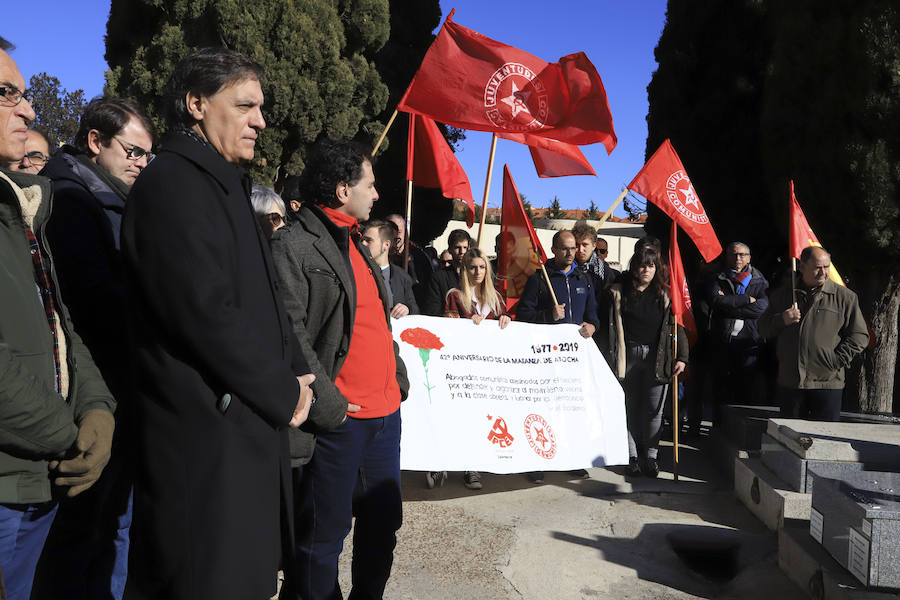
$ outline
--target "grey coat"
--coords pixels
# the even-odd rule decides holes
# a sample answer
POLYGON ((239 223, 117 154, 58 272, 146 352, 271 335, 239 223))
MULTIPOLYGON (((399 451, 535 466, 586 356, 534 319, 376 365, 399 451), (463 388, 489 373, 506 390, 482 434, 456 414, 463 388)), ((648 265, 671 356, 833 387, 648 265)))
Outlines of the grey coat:
MULTIPOLYGON (((349 236, 346 228, 339 228, 316 206, 306 202, 297 213, 297 218, 273 233, 271 241, 272 254, 282 297, 301 347, 316 378, 313 387, 316 397, 307 421, 299 430, 291 430, 291 464, 305 464, 312 458, 316 433, 328 431, 341 423, 346 415, 348 402, 334 382, 343 364, 349 349, 356 308, 356 288, 349 256, 349 236)), ((390 308, 387 304, 387 290, 379 268, 371 258, 367 248, 357 243, 358 249, 372 272, 383 304, 386 320, 390 329, 390 308)), ((399 348, 395 341, 394 347, 401 398, 406 399, 409 386, 405 366, 399 355, 399 348)))

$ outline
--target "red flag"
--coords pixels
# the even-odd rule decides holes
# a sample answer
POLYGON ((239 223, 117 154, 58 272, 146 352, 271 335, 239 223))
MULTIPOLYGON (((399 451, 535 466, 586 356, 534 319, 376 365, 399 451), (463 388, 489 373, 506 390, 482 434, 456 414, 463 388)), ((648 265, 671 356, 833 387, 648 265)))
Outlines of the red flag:
POLYGON ((503 194, 499 251, 497 275, 497 287, 506 295, 508 308, 512 307, 520 296, 528 277, 538 269, 547 259, 536 233, 526 214, 520 197, 507 165, 504 165, 503 194))
POLYGON ((670 285, 672 308, 678 324, 686 330, 690 344, 693 345, 697 339, 698 335, 696 324, 692 313, 690 293, 685 276, 677 240, 677 225, 673 220, 671 228, 669 255, 669 267, 670 285))
POLYGON ((528 145, 538 176, 544 178, 577 175, 596 175, 596 173, 579 148, 574 145, 547 138, 527 134, 497 133, 498 137, 528 145))
POLYGON ((627 188, 642 195, 666 213, 690 236, 706 262, 711 262, 722 252, 722 248, 704 209, 685 170, 670 141, 666 139, 660 147, 651 157, 627 188))
POLYGON ((603 83, 596 69, 583 52, 561 58, 558 63, 548 63, 526 52, 491 39, 453 22, 451 11, 398 106, 398 110, 423 114, 440 122, 466 129, 496 132, 524 132, 573 144, 603 143, 609 154, 617 141, 603 83))
MULTIPOLYGON (((794 183, 792 179, 790 182, 790 198, 791 202, 790 219, 789 252, 791 256, 799 260, 803 249, 810 246, 814 246, 821 247, 821 244, 809 225, 807 220, 797 201, 794 190, 794 183)), ((835 266, 832 262, 829 271, 829 278, 836 283, 843 286, 845 285, 835 266)))
POLYGON ((468 209, 466 219, 469 228, 474 224, 474 202, 469 180, 466 174, 446 140, 433 120, 419 115, 410 114, 408 144, 407 180, 421 187, 441 189, 443 196, 450 199, 457 198, 465 201, 468 209))

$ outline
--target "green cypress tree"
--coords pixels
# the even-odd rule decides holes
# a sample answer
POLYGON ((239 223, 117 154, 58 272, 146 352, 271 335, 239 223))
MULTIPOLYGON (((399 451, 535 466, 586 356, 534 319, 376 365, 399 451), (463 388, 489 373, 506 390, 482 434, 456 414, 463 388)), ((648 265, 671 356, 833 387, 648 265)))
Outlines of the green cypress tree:
POLYGON ((307 149, 318 137, 359 138, 372 144, 384 126, 376 119, 387 103, 388 91, 372 60, 387 40, 390 29, 388 0, 260 0, 250 3, 239 0, 112 0, 107 30, 107 91, 132 98, 145 105, 152 118, 160 125, 160 99, 165 82, 177 62, 192 51, 203 46, 223 45, 243 53, 262 65, 266 73, 262 88, 266 97, 264 112, 268 125, 259 139, 257 157, 252 166, 256 180, 270 185, 302 170, 307 149))

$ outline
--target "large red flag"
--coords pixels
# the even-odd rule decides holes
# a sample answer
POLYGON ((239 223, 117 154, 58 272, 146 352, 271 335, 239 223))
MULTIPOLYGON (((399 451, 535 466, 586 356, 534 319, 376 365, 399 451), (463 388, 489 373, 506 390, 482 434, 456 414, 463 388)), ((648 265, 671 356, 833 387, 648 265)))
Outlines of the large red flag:
MULTIPOLYGON (((814 246, 821 247, 821 244, 809 225, 807 220, 797 201, 794 190, 794 183, 792 179, 790 182, 790 199, 791 203, 790 218, 789 252, 791 256, 799 260, 803 249, 810 246, 814 246)), ((832 262, 829 271, 829 278, 836 283, 843 286, 845 285, 835 266, 832 262)))
POLYGON ((704 209, 686 172, 670 141, 666 139, 633 180, 628 184, 627 188, 642 195, 670 216, 691 238, 706 261, 711 262, 722 252, 722 248, 704 209))
POLYGON ((578 146, 543 137, 520 133, 497 133, 498 137, 528 145, 538 176, 542 178, 578 175, 596 175, 596 173, 578 146))
POLYGON ((497 276, 497 287, 506 295, 508 308, 512 308, 520 296, 527 280, 547 259, 536 233, 526 214, 520 197, 507 165, 504 165, 503 193, 501 223, 501 243, 499 249, 497 276))
POLYGON ((443 123, 466 129, 496 132, 524 132, 573 144, 603 143, 609 154, 617 143, 604 86, 596 69, 583 52, 561 58, 558 63, 548 63, 520 49, 498 42, 453 22, 451 11, 398 106, 398 110, 423 114, 443 123))
POLYGON ((450 199, 457 198, 465 201, 467 205, 467 223, 470 228, 474 221, 474 203, 470 183, 466 174, 446 140, 433 120, 419 115, 410 114, 408 144, 407 180, 421 187, 441 189, 443 196, 450 199))
POLYGON ((672 308, 678 324, 685 328, 690 344, 693 345, 697 339, 698 333, 695 321, 692 313, 690 293, 685 276, 677 240, 677 225, 673 220, 671 228, 669 255, 669 271, 672 308))

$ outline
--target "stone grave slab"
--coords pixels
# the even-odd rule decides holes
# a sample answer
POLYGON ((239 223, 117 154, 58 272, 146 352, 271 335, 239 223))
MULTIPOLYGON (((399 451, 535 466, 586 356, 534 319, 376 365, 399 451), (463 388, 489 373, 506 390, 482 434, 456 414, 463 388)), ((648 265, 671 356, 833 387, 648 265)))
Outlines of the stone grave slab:
POLYGON ((885 423, 844 423, 820 422, 792 419, 771 418, 768 423, 766 433, 801 458, 811 460, 853 462, 865 463, 867 468, 882 470, 900 470, 900 425, 885 423))
POLYGON ((772 531, 777 531, 783 524, 786 519, 809 519, 811 499, 810 495, 793 491, 757 459, 753 458, 745 459, 736 458, 734 464, 734 490, 737 498, 772 531))
POLYGON ((810 515, 810 534, 843 566, 860 582, 873 588, 895 591, 900 590, 900 474, 891 472, 864 471, 844 474, 841 479, 830 479, 813 474, 814 482, 810 515))
POLYGON ((765 432, 761 437, 761 447, 760 458, 763 464, 795 491, 805 493, 811 493, 812 486, 811 469, 824 477, 837 478, 845 473, 862 471, 864 467, 863 463, 854 461, 835 461, 815 460, 803 458, 765 432))

